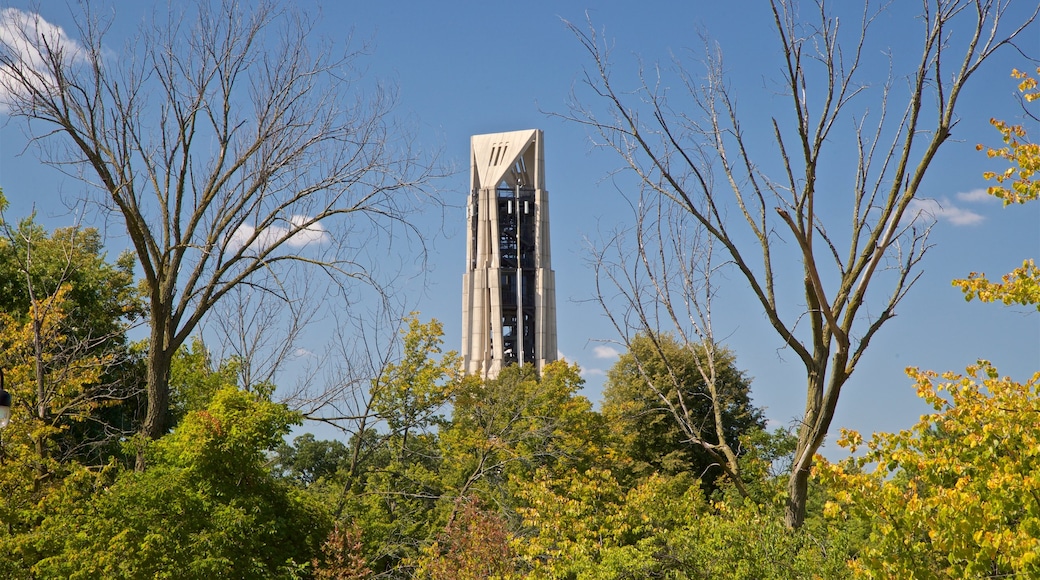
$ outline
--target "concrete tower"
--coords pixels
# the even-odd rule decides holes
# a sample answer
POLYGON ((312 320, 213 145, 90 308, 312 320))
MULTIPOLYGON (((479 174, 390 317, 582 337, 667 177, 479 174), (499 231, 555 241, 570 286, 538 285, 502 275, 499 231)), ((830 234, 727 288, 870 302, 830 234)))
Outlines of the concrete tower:
POLYGON ((466 372, 492 378, 507 364, 535 365, 539 369, 557 358, 557 340, 554 273, 551 268, 547 193, 545 189, 543 134, 541 130, 519 131, 472 136, 471 141, 471 192, 468 203, 467 267, 463 280, 463 330, 462 353, 466 372))

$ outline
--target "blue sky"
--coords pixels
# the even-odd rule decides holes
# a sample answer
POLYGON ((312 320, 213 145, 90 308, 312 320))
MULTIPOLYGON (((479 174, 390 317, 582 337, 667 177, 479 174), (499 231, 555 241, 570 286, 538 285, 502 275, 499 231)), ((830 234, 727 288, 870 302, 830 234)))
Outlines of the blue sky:
MULTIPOLYGON (((614 44, 617 78, 633 81, 638 65, 671 67, 672 54, 696 67, 704 34, 719 42, 747 125, 754 130, 787 103, 773 88, 780 79, 776 37, 765 2, 611 2, 535 1, 520 3, 468 2, 344 2, 299 5, 320 14, 318 33, 340 40, 352 33, 355 46, 368 41, 371 53, 362 62, 367 78, 395 83, 401 96, 397 112, 417 129, 419 142, 457 168, 455 174, 435 184, 450 206, 443 223, 438 215, 425 220, 427 228, 442 230, 434 245, 427 288, 403 287, 423 316, 443 322, 448 348, 459 348, 469 135, 540 127, 544 132, 552 233, 553 266, 556 271, 560 351, 581 366, 587 380, 585 395, 598 402, 604 374, 616 357, 613 331, 593 299, 593 279, 586 242, 630 219, 629 209, 609 175, 621 164, 610 152, 592 149, 586 129, 546 113, 565 112, 572 89, 578 89, 588 56, 563 23, 564 19, 583 25, 587 15, 599 31, 614 44)), ((960 120, 921 189, 938 218, 921 280, 876 338, 844 391, 834 424, 868 431, 908 428, 926 409, 917 399, 903 369, 909 365, 938 370, 960 370, 980 357, 992 360, 1002 372, 1023 380, 1040 367, 1040 317, 1035 310, 966 303, 949 281, 975 270, 999 275, 1040 254, 1040 206, 1005 208, 977 192, 986 186, 980 173, 992 167, 974 145, 997 141, 988 118, 1018 119, 1021 114, 1008 73, 1014 67, 1029 69, 1029 63, 1015 51, 1003 50, 974 78, 960 104, 960 120)), ((715 319, 716 331, 737 354, 739 364, 753 379, 752 395, 774 424, 791 424, 804 408, 804 369, 782 345, 739 279, 729 277, 715 319)), ((84 186, 39 163, 18 122, 0 126, 0 185, 12 204, 9 216, 26 215, 34 205, 52 228, 72 220, 60 212, 60 196, 77 196, 84 186)), ((883 32, 867 52, 872 66, 883 75, 886 50, 895 55, 896 74, 906 55, 917 56, 913 12, 919 3, 901 2, 878 23, 883 32)), ((115 2, 114 37, 131 33, 146 11, 138 2, 115 2)), ((43 18, 71 33, 74 29, 65 3, 47 2, 40 8, 43 18)), ((1040 54, 1040 33, 1035 25, 1021 44, 1034 57, 1040 54)), ((1036 4, 1019 1, 1012 10, 1020 17, 1036 4)), ((8 0, 4 6, 27 10, 31 3, 8 0)), ((114 239, 112 254, 123 248, 114 239)))

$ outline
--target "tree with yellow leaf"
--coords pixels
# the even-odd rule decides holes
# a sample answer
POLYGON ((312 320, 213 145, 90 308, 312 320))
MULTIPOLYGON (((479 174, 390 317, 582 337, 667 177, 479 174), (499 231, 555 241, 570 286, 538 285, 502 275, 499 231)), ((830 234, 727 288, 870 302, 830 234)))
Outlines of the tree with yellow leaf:
MULTIPOLYGON (((49 233, 29 217, 15 225, 7 222, 3 213, 6 201, 0 191, 0 280, 0 362, 7 374, 7 387, 14 394, 16 422, 29 422, 38 478, 47 477, 69 460, 98 464, 105 461, 101 448, 108 446, 109 455, 125 431, 132 431, 133 410, 116 412, 107 411, 132 396, 138 388, 129 368, 133 366, 125 333, 130 323, 142 313, 134 286, 132 257, 124 254, 114 265, 106 261, 100 234, 93 228, 61 228, 49 233)), ((14 441, 16 437, 12 432, 7 439, 14 441)))
MULTIPOLYGON (((875 434, 866 444, 866 453, 832 465, 821 460, 818 475, 835 490, 835 499, 824 508, 829 516, 842 519, 861 518, 872 522, 871 536, 851 565, 858 576, 868 578, 913 578, 1038 577, 1040 573, 1040 438, 1040 371, 1023 384, 1001 376, 988 362, 982 361, 968 368, 965 375, 908 369, 920 396, 936 410, 907 431, 875 434)), ((838 443, 854 453, 865 444, 860 433, 844 430, 838 443)))
MULTIPOLYGON (((1010 162, 1011 166, 1001 172, 988 171, 983 174, 987 180, 995 180, 998 185, 989 187, 988 193, 1004 200, 1005 205, 1035 200, 1040 194, 1040 179, 1035 177, 1040 168, 1040 144, 1029 141, 1027 133, 1022 125, 1011 125, 1002 120, 991 119, 990 123, 1001 133, 1004 146, 1000 148, 986 148, 988 157, 1004 159, 1010 162)), ((1040 99, 1040 92, 1036 79, 1016 69, 1012 71, 1011 76, 1020 80, 1018 87, 1024 101, 1029 103, 1040 99)), ((1040 120, 1034 114, 1027 112, 1027 116, 1034 120, 1040 120)), ((982 150, 984 146, 979 144, 976 150, 982 150)), ((1040 66, 1036 71, 1040 74, 1040 66)))
MULTIPOLYGON (((977 146, 978 151, 985 149, 988 156, 1008 161, 1010 166, 1001 172, 988 171, 983 174, 987 180, 994 180, 998 184, 988 188, 988 193, 1003 200, 1005 206, 1015 203, 1021 204, 1035 200, 1040 196, 1040 178, 1036 177, 1040 169, 1040 143, 1030 141, 1023 125, 1012 125, 997 119, 991 119, 991 124, 1001 133, 1004 146, 997 148, 986 148, 981 144, 977 146)), ((1002 282, 992 282, 982 273, 971 272, 966 279, 956 280, 952 283, 963 291, 967 300, 977 298, 984 302, 1001 302, 1008 304, 1036 305, 1040 311, 1040 270, 1032 259, 1026 259, 1022 266, 1003 276, 1002 282)), ((1025 103, 1030 103, 1040 100, 1040 89, 1035 78, 1021 71, 1013 70, 1012 77, 1019 80, 1018 88, 1025 103)), ((1027 110, 1026 115, 1031 119, 1040 121, 1037 116, 1027 110)))

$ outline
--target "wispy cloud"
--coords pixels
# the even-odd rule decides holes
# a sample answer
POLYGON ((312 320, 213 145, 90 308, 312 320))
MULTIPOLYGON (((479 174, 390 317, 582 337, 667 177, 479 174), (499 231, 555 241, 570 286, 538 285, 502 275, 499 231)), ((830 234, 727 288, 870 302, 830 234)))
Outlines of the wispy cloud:
POLYGON ((18 65, 11 67, 0 68, 0 113, 6 113, 12 100, 19 92, 20 84, 17 78, 29 78, 37 88, 46 91, 51 91, 54 84, 54 77, 46 70, 43 46, 59 47, 70 63, 85 61, 86 54, 82 46, 66 34, 62 28, 46 21, 37 13, 27 12, 14 8, 0 9, 0 49, 8 53, 18 65))
MULTIPOLYGON (((930 199, 914 199, 908 207, 909 211, 914 218, 923 216, 938 221, 945 221, 955 226, 966 226, 977 225, 985 219, 982 215, 970 210, 957 206, 946 197, 940 200, 930 199)), ((957 195, 975 196, 975 192, 969 192, 957 195)))
POLYGON ((619 357, 621 353, 616 349, 610 346, 602 345, 598 345, 593 348, 593 355, 598 359, 613 359, 619 357))
POLYGON ((999 202, 998 198, 993 196, 988 193, 986 188, 980 188, 969 191, 956 193, 955 196, 957 200, 969 203, 990 203, 999 202))
POLYGON ((229 245, 236 249, 248 244, 250 248, 259 250, 268 248, 284 239, 283 246, 289 248, 301 248, 316 243, 321 243, 327 240, 329 236, 327 231, 319 222, 303 227, 310 218, 298 215, 290 216, 289 226, 272 225, 258 232, 254 226, 243 224, 232 234, 229 245))
POLYGON ((594 376, 598 377, 605 376, 607 372, 603 369, 593 368, 586 368, 582 367, 580 372, 581 376, 586 377, 594 376))

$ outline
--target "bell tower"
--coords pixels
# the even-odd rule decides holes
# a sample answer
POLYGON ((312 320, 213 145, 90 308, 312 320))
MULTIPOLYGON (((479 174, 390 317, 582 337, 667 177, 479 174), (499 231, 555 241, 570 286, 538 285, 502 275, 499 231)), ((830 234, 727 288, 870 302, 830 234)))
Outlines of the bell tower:
POLYGON ((554 273, 551 268, 548 205, 544 179, 543 131, 534 129, 472 136, 471 141, 471 188, 467 205, 467 265, 463 280, 463 330, 462 353, 465 371, 492 379, 506 364, 535 365, 539 370, 557 358, 557 340, 554 273))

